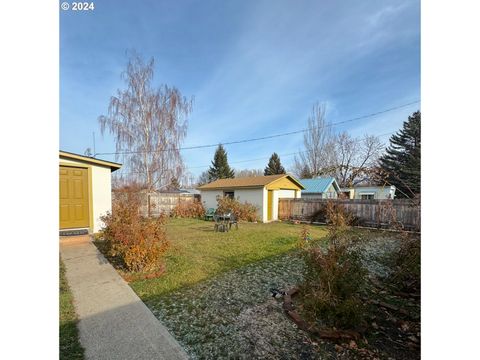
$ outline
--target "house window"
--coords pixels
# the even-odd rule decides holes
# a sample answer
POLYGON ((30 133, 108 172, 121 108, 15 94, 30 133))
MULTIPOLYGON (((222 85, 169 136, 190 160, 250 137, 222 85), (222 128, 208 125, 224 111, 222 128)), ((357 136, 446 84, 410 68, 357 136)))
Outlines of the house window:
POLYGON ((368 199, 374 199, 374 194, 361 194, 361 198, 362 200, 365 199, 365 200, 368 199))
POLYGON ((224 197, 230 197, 228 198, 234 199, 234 191, 224 191, 224 197))

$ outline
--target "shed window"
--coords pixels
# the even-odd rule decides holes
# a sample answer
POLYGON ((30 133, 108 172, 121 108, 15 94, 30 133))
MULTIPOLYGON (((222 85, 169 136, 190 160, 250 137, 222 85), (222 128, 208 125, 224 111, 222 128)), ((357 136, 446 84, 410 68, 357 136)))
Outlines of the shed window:
POLYGON ((234 191, 224 191, 224 197, 230 197, 228 198, 234 199, 234 191))
POLYGON ((374 194, 361 194, 361 199, 374 199, 374 194))

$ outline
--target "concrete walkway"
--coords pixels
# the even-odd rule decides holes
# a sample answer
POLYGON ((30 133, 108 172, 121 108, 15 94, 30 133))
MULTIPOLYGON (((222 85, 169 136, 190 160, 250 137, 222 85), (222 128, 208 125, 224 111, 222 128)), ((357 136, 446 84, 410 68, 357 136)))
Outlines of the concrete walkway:
POLYGON ((78 325, 81 343, 85 349, 86 359, 188 359, 187 354, 170 334, 108 262, 91 242, 88 236, 72 238, 72 240, 62 239, 60 243, 61 256, 66 268, 66 276, 74 298, 74 303, 79 319, 78 325))

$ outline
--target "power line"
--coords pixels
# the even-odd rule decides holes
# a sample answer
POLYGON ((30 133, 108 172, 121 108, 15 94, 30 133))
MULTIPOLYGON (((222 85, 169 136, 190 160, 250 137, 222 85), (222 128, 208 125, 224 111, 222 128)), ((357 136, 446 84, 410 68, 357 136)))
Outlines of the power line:
MULTIPOLYGON (((231 164, 249 162, 268 159, 271 157, 267 156, 265 157, 253 159, 243 160, 232 162, 230 162, 231 164)), ((298 151, 296 152, 284 154, 278 154, 279 157, 285 157, 292 156, 298 154, 305 153, 308 151, 298 151)), ((212 166, 210 165, 202 165, 200 166, 188 167, 187 170, 191 169, 202 168, 212 166)), ((378 135, 374 135, 377 137, 382 137, 388 135, 394 134, 396 132, 390 132, 382 134, 378 135)), ((357 139, 352 142, 359 142, 363 141, 363 139, 357 139)))
MULTIPOLYGON (((229 162, 229 164, 246 163, 260 160, 264 160, 269 159, 271 155, 259 158, 243 160, 229 162)), ((307 153, 307 151, 298 151, 292 153, 278 154, 280 158, 281 157, 286 157, 295 155, 303 153, 307 153)), ((123 173, 121 169, 120 170, 116 172, 120 175, 140 174, 144 172, 136 171, 124 172, 123 173)), ((211 164, 207 164, 209 165, 202 165, 190 167, 186 167, 185 170, 188 170, 202 168, 206 168, 211 166, 211 164)), ((388 135, 394 134, 396 132, 389 132, 381 134, 377 135, 374 136, 378 137, 382 137, 388 135)), ((352 142, 360 142, 364 140, 360 138, 361 139, 356 139, 352 142)))
MULTIPOLYGON (((185 147, 147 151, 124 151, 105 153, 98 153, 93 156, 102 155, 121 155, 132 154, 147 153, 156 152, 177 151, 197 149, 215 147, 220 144, 227 145, 237 144, 250 142, 264 140, 297 134, 305 132, 311 130, 310 128, 289 132, 267 136, 240 140, 228 142, 218 142, 220 143, 202 145, 185 147)), ((342 121, 328 124, 323 127, 315 127, 312 129, 318 129, 326 127, 330 127, 343 124, 368 118, 392 111, 412 105, 420 102, 420 100, 416 100, 405 104, 380 111, 373 113, 342 121)))

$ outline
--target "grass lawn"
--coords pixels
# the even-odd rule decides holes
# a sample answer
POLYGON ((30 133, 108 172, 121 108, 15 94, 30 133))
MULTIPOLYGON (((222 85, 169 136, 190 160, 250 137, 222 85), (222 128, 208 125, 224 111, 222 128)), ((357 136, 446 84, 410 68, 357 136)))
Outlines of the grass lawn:
MULTIPOLYGON (((214 222, 192 219, 170 219, 166 226, 167 234, 171 246, 166 255, 166 273, 157 278, 132 282, 131 286, 143 300, 162 295, 186 286, 192 285, 224 272, 238 268, 257 261, 295 249, 300 236, 302 226, 285 223, 239 223, 239 230, 233 229, 228 233, 214 232, 214 222)), ((312 240, 320 239, 326 235, 326 230, 322 227, 315 227, 311 226, 310 231, 312 240)))
POLYGON ((160 297, 150 299, 147 304, 154 314, 169 330, 182 345, 192 359, 304 359, 329 358, 323 355, 323 347, 313 344, 306 333, 298 330, 292 321, 287 318, 282 307, 282 301, 271 296, 270 288, 288 289, 302 281, 304 262, 298 251, 290 252, 269 258, 232 270, 189 287, 183 288, 160 297))
POLYGON ((60 340, 60 359, 84 359, 84 350, 79 341, 79 336, 76 324, 77 322, 77 318, 73 304, 73 297, 67 282, 65 274, 65 268, 63 263, 60 259, 60 287, 59 291, 60 297, 59 301, 60 317, 60 328, 59 332, 60 340))
MULTIPOLYGON (((362 293, 369 303, 365 316, 363 338, 354 343, 343 343, 336 347, 334 342, 323 340, 309 333, 302 331, 285 315, 281 299, 272 298, 270 289, 275 288, 285 290, 302 283, 305 267, 304 254, 297 250, 303 226, 280 222, 265 224, 241 223, 238 230, 222 233, 213 231, 213 222, 189 219, 170 219, 166 225, 167 237, 171 245, 164 257, 166 272, 159 277, 129 282, 131 286, 153 313, 168 329, 193 359, 204 359, 241 358, 248 353, 248 358, 269 359, 295 358, 300 359, 334 358, 341 359, 370 358, 393 358, 405 360, 419 358, 420 345, 419 296, 403 299, 386 288, 382 283, 393 271, 390 256, 398 251, 402 238, 398 234, 375 230, 351 229, 351 239, 356 242, 352 249, 360 252, 363 265, 368 271, 368 277, 377 280, 368 285, 362 293)), ((321 240, 316 244, 322 246, 327 233, 326 227, 308 226, 312 241, 321 240)), ((302 297, 300 293, 294 301, 300 312, 302 308, 302 297)), ((134 274, 130 279, 141 278, 141 274, 134 274)), ((101 248, 101 240, 96 244, 101 248)))
MULTIPOLYGON (((420 358, 420 347, 419 298, 403 299, 390 293, 386 287, 377 289, 369 285, 361 294, 367 298, 395 306, 386 309, 374 304, 368 304, 361 339, 356 342, 343 342, 337 344, 300 330, 284 313, 281 299, 272 298, 270 288, 286 290, 302 283, 305 269, 304 257, 301 251, 294 251, 301 227, 282 223, 262 224, 245 224, 242 229, 252 228, 244 233, 245 243, 241 246, 242 239, 232 237, 241 234, 213 234, 203 237, 195 236, 197 229, 206 227, 203 222, 176 219, 169 228, 177 242, 186 246, 172 251, 181 253, 193 259, 191 266, 198 266, 204 269, 215 269, 217 273, 201 273, 209 278, 188 286, 181 286, 182 281, 195 279, 195 271, 188 267, 170 269, 170 276, 177 276, 176 288, 168 293, 160 285, 161 292, 145 292, 142 299, 155 315, 169 330, 193 359, 241 359, 246 354, 253 359, 355 359, 392 358, 404 360, 420 358), (215 240, 220 245, 218 249, 209 242, 215 240), (409 315, 397 311, 394 307, 407 311, 409 315), (174 228, 179 223, 184 225, 182 230, 174 228), (202 243, 209 244, 203 248, 194 246, 202 243), (229 261, 230 256, 238 256, 238 259, 229 261)), ((372 230, 352 229, 351 235, 356 241, 355 249, 361 252, 364 265, 370 275, 380 282, 391 273, 390 254, 397 252, 402 239, 395 234, 372 230)), ((325 234, 325 228, 309 227, 314 239, 318 239, 325 234)), ((294 298, 294 305, 303 317, 301 293, 294 298)), ((136 282, 135 286, 160 286, 151 280, 143 282, 136 282)))

